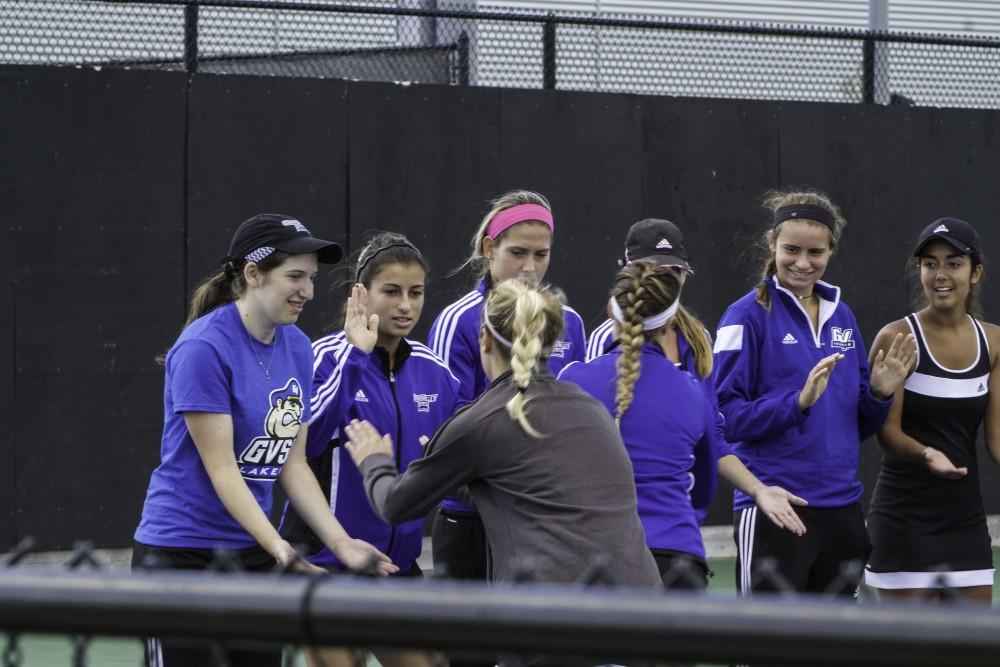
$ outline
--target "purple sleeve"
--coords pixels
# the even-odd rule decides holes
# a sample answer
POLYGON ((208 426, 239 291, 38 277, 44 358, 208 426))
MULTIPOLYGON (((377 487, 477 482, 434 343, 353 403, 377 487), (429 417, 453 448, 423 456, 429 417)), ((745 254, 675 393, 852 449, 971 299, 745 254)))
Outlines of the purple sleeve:
POLYGON ((314 458, 322 455, 328 445, 345 421, 354 393, 353 388, 358 385, 364 360, 364 353, 345 341, 341 346, 325 350, 318 347, 313 380, 313 393, 310 404, 312 412, 312 416, 309 426, 306 453, 307 457, 314 458))
POLYGON ((471 318, 465 317, 451 324, 450 332, 437 332, 441 318, 433 324, 429 338, 436 343, 433 348, 434 353, 445 361, 452 373, 459 380, 457 398, 459 406, 469 403, 477 398, 476 388, 478 371, 480 366, 478 335, 478 326, 474 336, 467 325, 471 318), (451 335, 441 335, 447 333, 451 335))
POLYGON ((703 521, 714 496, 717 484, 717 461, 720 456, 715 445, 717 439, 716 428, 717 423, 715 410, 711 401, 707 401, 705 411, 705 429, 702 436, 696 444, 693 451, 694 461, 692 472, 695 481, 691 494, 692 505, 698 515, 699 523, 703 521))
POLYGON ((189 339, 172 351, 167 364, 169 388, 174 412, 178 414, 185 412, 199 412, 232 414, 230 385, 231 378, 217 352, 211 344, 197 339, 189 339))
POLYGON ((730 309, 723 316, 715 342, 715 359, 713 375, 720 409, 725 421, 726 434, 730 442, 746 442, 774 437, 805 421, 807 414, 799 410, 797 402, 799 388, 776 391, 762 395, 758 395, 759 342, 753 323, 744 313, 730 309))
POLYGON ((585 330, 582 319, 574 310, 570 309, 566 313, 566 332, 567 338, 571 343, 570 353, 567 357, 567 363, 577 361, 586 361, 586 339, 585 330))

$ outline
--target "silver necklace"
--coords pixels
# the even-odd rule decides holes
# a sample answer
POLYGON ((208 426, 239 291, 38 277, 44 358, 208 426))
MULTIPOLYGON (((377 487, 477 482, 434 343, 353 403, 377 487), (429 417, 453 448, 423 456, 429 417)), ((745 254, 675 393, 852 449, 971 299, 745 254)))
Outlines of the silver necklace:
POLYGON ((275 339, 274 344, 272 344, 271 356, 266 366, 258 355, 253 338, 244 324, 244 331, 253 354, 260 368, 264 371, 265 379, 270 380, 271 378, 269 369, 273 362, 276 349, 276 339, 277 333, 275 330, 275 339))
POLYGON ((808 295, 804 296, 800 296, 796 295, 796 296, 800 301, 804 301, 811 298, 815 295, 815 292, 813 292, 808 295))

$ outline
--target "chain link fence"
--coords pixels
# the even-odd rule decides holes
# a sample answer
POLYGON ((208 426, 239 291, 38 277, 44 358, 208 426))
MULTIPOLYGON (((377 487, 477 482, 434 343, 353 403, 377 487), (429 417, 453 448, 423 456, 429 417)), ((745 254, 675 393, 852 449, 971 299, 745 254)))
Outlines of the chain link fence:
POLYGON ((515 13, 477 9, 475 0, 367 0, 351 2, 324 0, 201 0, 98 1, 94 0, 0 0, 0 63, 143 67, 222 73, 344 78, 361 80, 575 90, 679 96, 985 108, 1000 108, 1000 39, 745 25, 717 22, 675 22, 632 15, 515 13))

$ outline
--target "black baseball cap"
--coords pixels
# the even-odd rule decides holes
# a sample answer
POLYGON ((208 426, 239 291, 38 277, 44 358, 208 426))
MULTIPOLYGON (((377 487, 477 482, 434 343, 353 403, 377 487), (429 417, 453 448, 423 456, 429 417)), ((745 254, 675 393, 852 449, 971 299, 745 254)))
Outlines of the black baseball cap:
POLYGON ((919 236, 914 256, 918 258, 926 245, 936 239, 944 240, 963 254, 968 255, 978 254, 978 248, 979 240, 978 235, 974 228, 968 223, 956 218, 946 217, 935 220, 925 227, 919 236))
MULTIPOLYGON (((316 253, 320 263, 332 264, 340 261, 343 255, 342 248, 336 243, 314 237, 300 221, 291 216, 277 213, 261 213, 246 220, 239 226, 233 236, 227 257, 223 258, 222 263, 241 261, 260 261, 255 256, 258 250, 271 248, 293 254, 316 253)), ((260 259, 267 256, 265 252, 260 259)))
POLYGON ((620 262, 621 266, 640 259, 647 259, 665 266, 679 266, 688 271, 692 271, 684 244, 683 234, 675 224, 667 220, 648 218, 635 223, 629 228, 625 243, 625 257, 620 262))

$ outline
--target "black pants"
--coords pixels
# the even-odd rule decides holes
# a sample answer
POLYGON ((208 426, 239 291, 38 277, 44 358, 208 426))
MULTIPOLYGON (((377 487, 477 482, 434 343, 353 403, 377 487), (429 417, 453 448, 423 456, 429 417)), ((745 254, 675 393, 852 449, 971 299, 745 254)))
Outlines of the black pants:
POLYGON ((776 526, 755 507, 737 511, 734 516, 734 535, 738 550, 736 569, 737 587, 741 595, 748 595, 752 592, 773 592, 783 590, 774 577, 762 576, 759 567, 762 558, 772 558, 777 566, 777 572, 796 592, 824 593, 842 596, 856 596, 863 568, 855 574, 848 574, 842 567, 852 561, 863 566, 871 550, 860 503, 837 508, 796 507, 796 511, 806 526, 806 534, 800 537, 776 526))
POLYGON ((664 550, 652 550, 664 588, 672 590, 705 590, 708 586, 708 580, 709 570, 704 560, 690 554, 664 550))
MULTIPOLYGON (((144 644, 145 664, 150 667, 214 667, 222 663, 220 652, 231 667, 282 667, 283 650, 270 648, 259 649, 247 647, 235 648, 226 641, 215 645, 201 641, 190 640, 145 638, 144 644)), ((135 543, 133 549, 132 570, 206 570, 216 559, 216 554, 210 549, 161 548, 135 543)), ((236 564, 245 571, 264 572, 273 570, 276 564, 275 560, 259 546, 226 552, 236 564)))
MULTIPOLYGON (((436 569, 443 568, 446 577, 452 579, 486 581, 489 575, 489 563, 488 546, 483 522, 478 515, 451 511, 440 507, 432 523, 432 555, 436 569)), ((492 667, 497 663, 496 657, 481 655, 450 653, 449 657, 450 667, 492 667)))
POLYGON ((443 567, 446 577, 451 579, 484 581, 488 579, 488 548, 484 525, 478 515, 451 511, 440 507, 432 523, 432 552, 435 568, 443 567))

